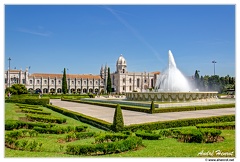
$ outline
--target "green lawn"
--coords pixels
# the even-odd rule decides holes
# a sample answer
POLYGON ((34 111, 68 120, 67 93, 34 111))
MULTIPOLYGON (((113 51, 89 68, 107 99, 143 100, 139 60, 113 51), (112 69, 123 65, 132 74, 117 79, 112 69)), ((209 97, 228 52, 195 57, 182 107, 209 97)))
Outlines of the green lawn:
MULTIPOLYGON (((223 142, 211 143, 185 143, 179 142, 175 139, 171 138, 167 138, 162 140, 143 140, 144 147, 138 150, 125 152, 124 153, 96 156, 94 157, 157 157, 199 157, 198 153, 202 151, 206 152, 211 151, 209 152, 220 150, 223 152, 235 152, 235 130, 222 130, 221 136, 224 136, 225 140, 223 142)), ((87 157, 85 156, 77 156, 65 154, 65 147, 71 142, 59 142, 59 139, 62 139, 66 134, 57 135, 51 134, 40 134, 36 137, 28 137, 23 139, 33 140, 43 143, 42 147, 42 151, 36 152, 13 150, 5 147, 5 157, 87 157)), ((69 125, 73 126, 82 125, 88 125, 90 131, 100 132, 104 132, 104 131, 63 115, 53 111, 44 107, 40 107, 46 112, 51 112, 53 116, 59 117, 67 119, 67 123, 62 125, 69 125)), ((13 119, 17 121, 19 117, 23 117, 26 115, 23 113, 16 112, 17 108, 14 103, 5 103, 5 120, 13 119)), ((94 138, 85 139, 72 142, 72 143, 77 144, 87 144, 94 142, 94 138)))

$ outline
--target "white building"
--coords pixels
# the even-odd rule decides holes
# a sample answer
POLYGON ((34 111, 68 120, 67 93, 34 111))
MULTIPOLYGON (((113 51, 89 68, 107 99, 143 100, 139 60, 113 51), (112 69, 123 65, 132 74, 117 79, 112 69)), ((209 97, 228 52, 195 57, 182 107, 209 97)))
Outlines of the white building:
MULTIPOLYGON (((116 63, 116 71, 113 73, 111 73, 111 77, 112 87, 114 91, 114 92, 118 93, 131 92, 135 91, 140 92, 147 91, 150 89, 154 88, 156 82, 157 76, 161 73, 159 72, 134 72, 128 72, 127 67, 127 63, 125 59, 122 54, 121 54, 116 63)), ((101 71, 101 76, 107 76, 106 72, 107 66, 105 66, 105 70, 102 66, 101 71)))
MULTIPOLYGON (((156 82, 157 76, 161 72, 149 72, 151 73, 143 72, 127 72, 127 63, 124 57, 121 54, 116 63, 116 71, 110 74, 112 84, 113 92, 120 93, 138 91, 136 92, 141 92, 146 91, 154 87, 156 82)), ((47 93, 62 93, 62 78, 63 74, 55 74, 37 73, 29 74, 27 67, 25 71, 19 70, 9 70, 5 71, 5 88, 10 86, 14 84, 24 84, 29 91, 33 90, 38 92, 47 93)), ((84 74, 67 74, 67 85, 69 93, 95 93, 106 92, 107 83, 108 69, 107 64, 104 68, 103 65, 100 70, 100 75, 84 74)))

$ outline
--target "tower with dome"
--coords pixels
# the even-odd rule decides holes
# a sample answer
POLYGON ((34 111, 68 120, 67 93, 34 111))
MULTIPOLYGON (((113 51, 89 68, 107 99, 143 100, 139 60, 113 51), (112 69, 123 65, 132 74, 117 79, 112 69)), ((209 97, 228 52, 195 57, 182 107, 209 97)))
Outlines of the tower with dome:
MULTIPOLYGON (((127 62, 123 55, 121 54, 117 60, 116 63, 116 71, 110 74, 112 83, 113 92, 119 93, 132 92, 144 92, 149 91, 154 88, 156 82, 157 76, 161 73, 159 72, 129 72, 127 69, 127 62)), ((106 68, 107 70, 107 65, 104 69, 102 65, 100 72, 101 70, 100 74, 105 82, 106 84, 107 78, 103 77, 108 75, 106 73, 104 74, 106 68)))

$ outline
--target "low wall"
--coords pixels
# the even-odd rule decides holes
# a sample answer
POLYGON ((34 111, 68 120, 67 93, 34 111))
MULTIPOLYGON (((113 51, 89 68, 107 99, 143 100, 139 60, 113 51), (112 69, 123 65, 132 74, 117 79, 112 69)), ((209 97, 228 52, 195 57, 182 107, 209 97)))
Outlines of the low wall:
POLYGON ((153 101, 151 100, 157 101, 168 102, 177 101, 183 101, 202 100, 209 100, 216 99, 217 97, 218 92, 213 91, 211 92, 130 92, 126 93, 126 96, 127 100, 132 101, 153 101))

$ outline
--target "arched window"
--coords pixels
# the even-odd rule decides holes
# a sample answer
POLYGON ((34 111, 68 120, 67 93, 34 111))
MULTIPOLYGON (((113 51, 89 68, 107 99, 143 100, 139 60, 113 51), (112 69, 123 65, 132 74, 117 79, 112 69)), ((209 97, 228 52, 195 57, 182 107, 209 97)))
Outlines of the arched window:
POLYGON ((131 77, 129 80, 129 83, 133 82, 132 81, 131 77))
POLYGON ((125 69, 123 69, 123 73, 125 73, 125 69))
POLYGON ((123 78, 123 83, 125 83, 125 78, 123 78))
POLYGON ((61 85, 61 80, 58 80, 58 84, 61 85))
POLYGON ((57 91, 57 93, 61 93, 61 88, 58 88, 57 91))
POLYGON ((54 85, 54 80, 51 81, 52 85, 54 85))
POLYGON ((47 80, 44 80, 44 84, 46 85, 47 84, 47 80))

